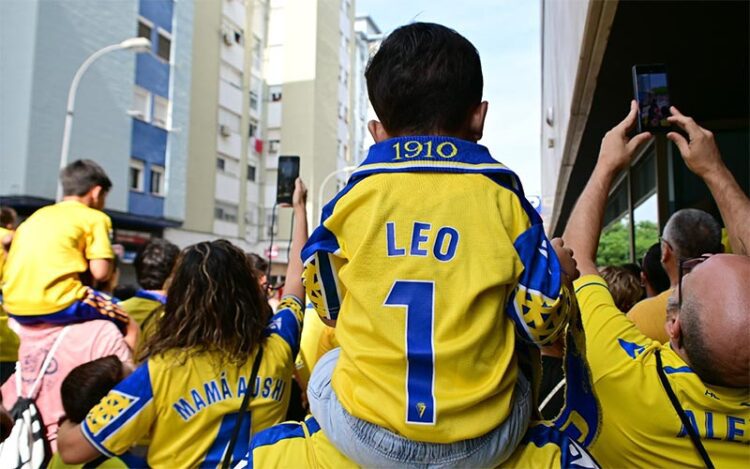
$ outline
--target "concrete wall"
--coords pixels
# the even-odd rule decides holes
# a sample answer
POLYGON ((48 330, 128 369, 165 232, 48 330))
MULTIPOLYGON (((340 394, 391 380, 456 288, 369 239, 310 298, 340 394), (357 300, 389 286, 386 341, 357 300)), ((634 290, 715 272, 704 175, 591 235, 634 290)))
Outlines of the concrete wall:
MULTIPOLYGON (((83 0, 75 2, 40 2, 35 52, 31 124, 28 156, 30 167, 46 169, 27 173, 27 194, 54 199, 68 87, 75 72, 87 56, 104 46, 117 43, 136 34, 137 22, 137 2, 113 2, 103 9, 97 0, 83 0)), ((116 51, 102 57, 90 67, 81 80, 77 96, 69 159, 87 158, 96 160, 105 170, 114 184, 106 202, 109 208, 123 211, 127 209, 127 187, 131 130, 131 119, 127 112, 131 107, 133 96, 135 54, 130 51, 116 51)))
POLYGON ((170 86, 172 94, 172 114, 171 122, 172 128, 169 135, 166 153, 166 164, 167 170, 165 187, 167 196, 165 200, 164 213, 165 217, 183 221, 186 216, 188 147, 190 132, 191 89, 193 68, 193 41, 194 33, 193 29, 195 9, 194 2, 186 1, 176 1, 174 5, 172 36, 173 41, 171 58, 173 65, 170 77, 170 86))
POLYGON ((213 232, 216 159, 216 134, 218 126, 217 104, 219 93, 219 56, 221 36, 221 6, 216 2, 202 2, 195 2, 194 37, 201 39, 193 42, 192 55, 193 53, 189 129, 189 144, 186 177, 186 187, 191 188, 186 192, 185 217, 183 226, 186 231, 209 233, 213 232))
POLYGON ((27 156, 29 143, 29 130, 31 126, 31 112, 33 75, 35 55, 33 53, 36 43, 39 1, 35 0, 2 0, 0 4, 0 72, 3 76, 0 80, 0 153, 0 195, 17 195, 26 193, 27 156))
POLYGON ((564 2, 552 0, 543 0, 542 7, 542 140, 541 144, 542 194, 543 213, 551 215, 568 132, 568 126, 571 116, 571 107, 579 64, 579 59, 590 0, 569 0, 564 2), (551 125, 546 122, 548 115, 551 119, 551 125))

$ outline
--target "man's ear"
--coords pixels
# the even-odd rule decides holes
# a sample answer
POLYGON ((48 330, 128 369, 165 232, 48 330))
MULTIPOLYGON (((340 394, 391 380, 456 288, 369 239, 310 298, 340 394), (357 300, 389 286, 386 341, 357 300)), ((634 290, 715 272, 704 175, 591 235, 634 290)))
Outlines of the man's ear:
POLYGON ((376 120, 370 120, 367 125, 367 127, 375 143, 379 143, 392 137, 388 133, 384 127, 382 123, 376 120))
POLYGON ((475 142, 482 138, 488 107, 488 101, 481 101, 470 113, 468 125, 468 132, 471 140, 475 142))
POLYGON ((661 244, 661 257, 660 261, 663 265, 666 264, 672 255, 673 254, 672 249, 669 243, 662 241, 661 244))
POLYGON ((93 201, 97 201, 97 203, 102 195, 103 191, 103 190, 102 186, 98 185, 90 189, 89 193, 93 201))
POLYGON ((681 348, 681 324, 679 314, 676 312, 667 312, 667 320, 665 324, 665 328, 673 348, 681 348))

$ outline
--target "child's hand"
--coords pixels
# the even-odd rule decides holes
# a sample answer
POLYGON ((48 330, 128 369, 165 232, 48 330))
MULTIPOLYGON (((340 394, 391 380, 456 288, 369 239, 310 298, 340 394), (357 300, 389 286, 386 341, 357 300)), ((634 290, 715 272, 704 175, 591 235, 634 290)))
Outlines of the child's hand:
POLYGON ((295 189, 293 195, 293 204, 292 204, 294 208, 300 208, 304 209, 306 205, 307 197, 307 189, 301 178, 297 178, 295 182, 295 189))

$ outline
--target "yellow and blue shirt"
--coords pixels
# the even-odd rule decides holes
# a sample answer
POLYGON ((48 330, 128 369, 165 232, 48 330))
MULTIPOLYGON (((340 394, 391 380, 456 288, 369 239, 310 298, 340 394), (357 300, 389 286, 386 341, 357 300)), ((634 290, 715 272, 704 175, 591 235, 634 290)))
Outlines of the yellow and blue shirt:
POLYGON ((39 209, 19 226, 7 257, 3 275, 3 299, 6 312, 15 316, 34 316, 55 313, 86 297, 88 290, 80 281, 79 275, 87 271, 89 267, 88 261, 94 259, 114 259, 110 241, 112 230, 111 220, 104 212, 89 207, 77 201, 64 201, 59 203, 39 209))
POLYGON ((447 443, 480 436, 497 427, 508 417, 518 371, 515 352, 517 340, 543 345, 556 339, 566 322, 568 300, 572 296, 562 284, 560 264, 543 230, 541 218, 525 199, 518 176, 493 158, 485 147, 453 137, 398 137, 374 145, 345 188, 323 209, 322 222, 303 249, 306 290, 320 316, 337 321, 336 338, 341 346, 341 355, 332 379, 334 390, 347 411, 359 418, 388 429, 412 440, 447 443))
POLYGON ((240 367, 222 365, 221 369, 215 368, 219 357, 210 353, 190 356, 182 362, 177 352, 151 358, 112 390, 88 415, 82 426, 84 436, 103 454, 110 457, 122 454, 146 435, 151 435, 147 460, 150 467, 215 467, 219 464, 236 425, 242 425, 234 453, 234 460, 238 460, 248 452, 250 427, 245 421, 238 423, 239 408, 245 394, 251 391, 250 416, 253 433, 283 421, 289 401, 290 382, 298 349, 303 311, 301 301, 288 295, 281 302, 267 329, 262 362, 255 383, 249 383, 254 357, 240 367))
POLYGON ((145 320, 149 319, 149 323, 159 318, 155 316, 166 303, 166 296, 157 292, 140 289, 136 292, 134 296, 126 300, 119 302, 118 305, 124 311, 142 327, 145 320))
POLYGON ((590 275, 578 279, 575 284, 586 336, 586 353, 596 393, 602 409, 600 430, 598 436, 588 449, 604 467, 674 467, 703 466, 702 462, 668 397, 658 376, 655 352, 660 351, 664 371, 682 407, 699 435, 706 450, 716 467, 746 467, 750 459, 750 396, 747 389, 725 388, 704 383, 671 348, 647 337, 615 307, 605 281, 600 276, 590 275))
POLYGON ((3 270, 7 254, 4 247, 1 243, 4 238, 9 235, 13 233, 13 231, 3 227, 0 227, 0 289, 2 286, 3 270))

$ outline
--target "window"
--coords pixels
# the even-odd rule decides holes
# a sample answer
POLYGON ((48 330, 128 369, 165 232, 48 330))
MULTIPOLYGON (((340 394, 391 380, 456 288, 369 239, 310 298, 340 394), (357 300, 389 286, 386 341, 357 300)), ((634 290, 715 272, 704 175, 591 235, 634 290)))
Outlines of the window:
POLYGON ((133 108, 130 114, 134 117, 147 122, 150 122, 151 118, 151 95, 147 90, 135 85, 134 89, 133 108))
POLYGON ((143 192, 144 168, 144 164, 142 161, 135 159, 130 159, 129 178, 129 189, 133 191, 139 192, 143 192))
POLYGON ((165 194, 164 187, 164 173, 165 169, 161 166, 153 165, 151 167, 150 190, 151 194, 156 195, 162 196, 165 194))
POLYGON ((257 36, 253 36, 252 61, 252 65, 253 69, 257 70, 261 70, 262 58, 262 43, 261 39, 257 36))
POLYGON ((259 100, 258 94, 256 91, 252 90, 249 92, 250 98, 250 108, 257 111, 258 110, 259 100))
POLYGON ((256 167, 252 165, 248 164, 247 169, 247 180, 253 182, 255 182, 256 178, 256 167))
POLYGON ((218 220, 235 223, 237 222, 238 211, 238 207, 234 205, 226 204, 217 202, 215 206, 214 212, 214 216, 216 220, 218 220))
POLYGON ((152 123, 157 126, 167 129, 168 127, 169 100, 163 97, 159 96, 154 96, 154 105, 152 123))
POLYGON ((276 90, 278 91, 273 91, 270 93, 272 102, 280 102, 282 99, 282 94, 281 90, 276 90))
POLYGON ((249 137, 254 137, 257 135, 258 131, 258 122, 255 120, 251 120, 249 124, 249 137))
POLYGON ((147 20, 142 17, 138 19, 138 37, 142 37, 151 40, 151 36, 153 25, 147 20))
POLYGON ((280 140, 269 140, 269 153, 278 153, 280 148, 280 140))
POLYGON ((158 32, 157 55, 164 60, 168 62, 170 61, 171 40, 171 36, 167 32, 160 29, 158 32))
POLYGON ((226 167, 226 161, 225 159, 221 157, 217 157, 216 166, 218 170, 224 171, 226 167))
POLYGON ((235 29, 233 33, 234 37, 234 42, 238 45, 242 45, 244 44, 244 40, 242 32, 235 29))

